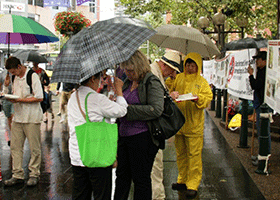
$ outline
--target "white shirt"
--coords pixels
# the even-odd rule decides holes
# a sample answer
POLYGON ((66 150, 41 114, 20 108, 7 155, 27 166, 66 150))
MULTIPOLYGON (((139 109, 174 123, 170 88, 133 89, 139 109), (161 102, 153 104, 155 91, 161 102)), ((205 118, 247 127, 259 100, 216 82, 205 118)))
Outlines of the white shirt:
POLYGON ((89 87, 84 86, 80 86, 78 90, 72 94, 68 102, 67 109, 68 107, 68 114, 69 136, 70 134, 69 143, 69 152, 72 165, 77 166, 84 166, 81 161, 77 139, 75 131, 75 126, 77 126, 85 123, 86 121, 83 116, 80 110, 77 102, 76 93, 78 91, 79 98, 82 110, 85 114, 85 98, 88 93, 91 92, 93 93, 89 95, 87 104, 88 110, 88 114, 90 121, 102 121, 105 116, 106 123, 110 122, 110 118, 119 118, 125 116, 127 112, 127 108, 128 104, 124 98, 118 95, 116 102, 110 100, 104 95, 98 93, 89 87))
MULTIPOLYGON (((30 92, 30 87, 27 83, 26 78, 27 74, 30 69, 27 68, 24 76, 20 78, 19 76, 15 76, 14 80, 12 84, 12 93, 15 95, 19 96, 19 98, 25 98, 34 97, 39 99, 43 99, 43 92, 41 83, 39 79, 39 76, 35 73, 33 73, 31 77, 32 79, 32 95, 30 92)), ((40 102, 34 102, 30 103, 13 103, 14 107, 14 114, 13 121, 20 123, 40 123, 42 119, 43 115, 43 113, 41 107, 40 102)), ((8 87, 4 87, 4 90, 7 91, 8 87)))

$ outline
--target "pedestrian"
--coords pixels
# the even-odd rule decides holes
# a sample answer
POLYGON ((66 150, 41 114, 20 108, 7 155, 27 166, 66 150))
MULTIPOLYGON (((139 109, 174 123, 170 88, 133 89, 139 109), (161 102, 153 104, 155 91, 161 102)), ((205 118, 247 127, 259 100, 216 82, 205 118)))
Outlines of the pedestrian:
MULTIPOLYGON (((4 181, 5 186, 10 186, 24 182, 24 171, 22 166, 23 162, 23 152, 25 140, 27 138, 29 144, 31 157, 28 166, 29 172, 29 178, 27 182, 27 186, 33 186, 38 183, 40 174, 41 158, 41 148, 40 125, 43 115, 40 103, 43 99, 43 92, 39 76, 35 73, 32 74, 32 93, 30 93, 30 88, 26 81, 27 74, 30 69, 29 69, 21 64, 19 58, 11 57, 6 60, 5 66, 9 73, 15 76, 15 77, 12 83, 12 93, 20 97, 16 99, 8 99, 14 104, 14 114, 11 131, 11 144, 12 166, 12 178, 4 181)), ((8 86, 12 80, 7 76, 4 83, 4 88, 5 92, 8 92, 8 86)))
POLYGON ((48 86, 50 82, 50 80, 45 70, 39 67, 39 63, 35 62, 32 62, 33 64, 32 70, 36 72, 38 75, 40 79, 42 85, 44 86, 48 86))
MULTIPOLYGON (((162 57, 159 61, 154 61, 151 65, 150 64, 152 73, 160 79, 161 83, 167 91, 169 89, 165 83, 165 79, 173 74, 177 72, 181 72, 179 70, 180 60, 180 56, 179 52, 175 51, 167 51, 162 57)), ((165 191, 163 183, 163 151, 161 151, 165 148, 163 146, 162 149, 159 149, 158 153, 157 153, 154 161, 151 175, 152 183, 152 199, 155 200, 164 200, 165 198, 165 191)), ((165 144, 164 141, 161 143, 165 144)))
POLYGON ((172 184, 172 190, 185 190, 186 198, 195 198, 197 195, 197 191, 202 178, 202 154, 203 142, 204 120, 204 110, 209 104, 212 99, 212 91, 207 81, 200 75, 203 61, 199 53, 189 53, 184 60, 184 73, 178 74, 174 82, 170 91, 172 91, 171 96, 175 98, 182 94, 192 93, 197 99, 190 101, 184 101, 177 103, 178 106, 184 115, 186 120, 185 124, 175 136, 175 143, 177 158, 177 162, 179 174, 178 173, 177 183, 172 184))
POLYGON ((67 115, 67 106, 68 100, 69 100, 71 95, 75 90, 76 84, 70 83, 63 83, 59 82, 57 85, 56 92, 57 96, 60 92, 59 91, 61 86, 62 86, 62 90, 60 100, 59 111, 60 112, 56 114, 59 116, 61 116, 61 121, 60 119, 59 123, 62 123, 66 121, 67 115))
POLYGON ((176 71, 174 71, 165 81, 165 83, 168 89, 170 89, 172 86, 174 82, 178 72, 176 71))
POLYGON ((52 114, 51 115, 52 120, 54 120, 54 115, 52 106, 52 102, 53 102, 52 98, 53 94, 55 96, 57 96, 57 94, 50 90, 50 85, 44 87, 45 89, 45 91, 47 95, 48 104, 49 106, 46 112, 45 113, 45 117, 44 122, 47 123, 48 121, 48 113, 52 114))
MULTIPOLYGON (((4 112, 5 118, 6 116, 5 125, 5 137, 8 144, 9 147, 10 145, 11 131, 11 127, 13 116, 13 104, 9 101, 5 99, 2 99, 2 108, 4 112)), ((10 80, 11 78, 11 73, 10 75, 6 69, 4 69, 1 74, 0 77, 0 87, 3 91, 4 87, 4 83, 6 76, 10 76, 10 80)), ((7 94, 11 94, 12 92, 12 84, 10 83, 8 87, 8 91, 7 94)))
MULTIPOLYGON (((260 118, 261 108, 259 107, 263 104, 264 100, 265 82, 266 72, 266 68, 267 52, 265 51, 260 51, 253 57, 256 61, 256 65, 257 69, 256 78, 253 76, 254 72, 253 68, 249 65, 248 69, 250 85, 252 89, 253 91, 254 89, 253 100, 253 105, 255 109, 256 113, 256 125, 258 137, 258 141, 260 142, 259 138, 261 129, 260 118)), ((268 154, 270 154, 271 150, 271 140, 270 129, 270 125, 269 123, 268 130, 269 137, 268 142, 269 140, 268 149, 268 154)), ((257 165, 257 162, 255 162, 255 165, 257 165)))
POLYGON ((91 200, 93 195, 95 200, 111 200, 112 182, 112 166, 101 168, 95 168, 85 167, 82 163, 76 134, 75 127, 84 124, 86 121, 81 113, 77 99, 76 92, 78 95, 81 109, 85 114, 85 99, 88 93, 93 92, 88 97, 88 102, 87 106, 89 119, 90 121, 101 122, 105 118, 107 123, 110 122, 110 118, 118 118, 124 116, 127 111, 127 104, 123 96, 122 89, 123 82, 119 79, 115 78, 114 84, 116 91, 117 99, 116 97, 116 102, 109 100, 105 95, 95 92, 100 86, 102 75, 102 73, 97 73, 81 83, 81 85, 71 96, 68 103, 68 121, 70 138, 69 139, 69 151, 73 173, 74 182, 73 182, 72 199, 91 200))
POLYGON ((32 70, 36 72, 38 75, 42 85, 43 93, 43 98, 44 96, 42 103, 41 101, 41 106, 43 110, 43 114, 44 113, 49 109, 50 104, 48 103, 49 101, 48 96, 45 91, 44 87, 49 85, 50 81, 50 80, 45 70, 39 67, 39 63, 35 62, 32 62, 33 64, 32 70))
POLYGON ((123 88, 124 97, 129 104, 126 116, 119 119, 119 134, 117 158, 118 164, 116 172, 116 184, 114 200, 126 200, 128 197, 132 180, 134 184, 134 200, 152 200, 151 172, 155 156, 159 149, 160 141, 156 141, 152 136, 149 130, 149 121, 157 118, 163 113, 164 91, 159 79, 151 73, 151 68, 148 60, 146 56, 138 50, 131 56, 130 59, 120 64, 127 77, 125 80, 123 88))

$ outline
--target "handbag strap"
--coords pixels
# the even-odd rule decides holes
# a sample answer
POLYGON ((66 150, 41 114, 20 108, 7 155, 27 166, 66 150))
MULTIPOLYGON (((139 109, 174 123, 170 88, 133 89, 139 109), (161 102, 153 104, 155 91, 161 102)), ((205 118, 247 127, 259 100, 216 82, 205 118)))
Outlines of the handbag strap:
POLYGON ((82 111, 80 102, 78 92, 78 91, 77 89, 76 95, 79 108, 84 118, 87 122, 90 122, 88 115, 87 105, 87 101, 88 97, 92 92, 90 92, 86 95, 85 102, 85 108, 86 114, 82 111))
MULTIPOLYGON (((165 88, 161 82, 160 80, 161 85, 164 90, 164 97, 169 97, 169 91, 165 88)), ((152 76, 148 77, 148 78, 146 82, 146 93, 148 90, 148 85, 152 76)))

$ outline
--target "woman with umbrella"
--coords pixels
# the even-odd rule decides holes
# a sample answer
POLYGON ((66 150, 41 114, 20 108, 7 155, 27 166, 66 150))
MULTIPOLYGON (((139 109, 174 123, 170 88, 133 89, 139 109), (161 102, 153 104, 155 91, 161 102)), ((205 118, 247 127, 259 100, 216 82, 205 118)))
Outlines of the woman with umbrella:
POLYGON ((116 96, 117 94, 116 102, 109 100, 105 95, 97 93, 96 90, 100 87, 102 76, 101 72, 99 72, 83 81, 80 86, 71 96, 68 103, 68 121, 70 138, 69 139, 69 150, 73 173, 74 180, 73 182, 72 199, 81 199, 90 200, 93 194, 95 200, 111 200, 112 180, 112 166, 99 168, 93 167, 86 167, 82 162, 76 134, 75 127, 84 124, 86 121, 82 113, 83 111, 85 114, 85 99, 88 93, 90 93, 87 100, 89 103, 87 105, 88 116, 90 121, 101 122, 105 118, 107 123, 109 118, 118 118, 124 116, 127 111, 127 103, 123 96, 122 89, 123 82, 119 79, 115 78, 114 86, 116 90, 116 96), (78 107, 80 103, 81 108, 78 107))
POLYGON ((159 79, 151 73, 151 69, 147 58, 144 54, 137 50, 128 61, 123 62, 119 65, 123 68, 127 77, 124 83, 123 90, 124 96, 128 103, 129 104, 126 116, 119 119, 119 136, 117 157, 118 163, 116 174, 116 186, 114 200, 124 200, 128 198, 132 180, 134 183, 134 200, 148 200, 152 198, 151 176, 151 172, 155 156, 158 151, 159 141, 153 139, 149 130, 149 121, 157 118, 163 113, 164 94, 164 90, 159 79))

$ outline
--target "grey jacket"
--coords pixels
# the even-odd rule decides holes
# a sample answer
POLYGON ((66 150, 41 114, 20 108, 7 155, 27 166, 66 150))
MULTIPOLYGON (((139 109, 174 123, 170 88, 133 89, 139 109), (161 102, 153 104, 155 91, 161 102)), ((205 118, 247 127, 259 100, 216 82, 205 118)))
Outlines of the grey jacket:
MULTIPOLYGON (((162 113, 164 109, 164 90, 160 81, 154 74, 150 72, 148 73, 147 73, 143 80, 139 82, 138 89, 139 97, 141 104, 142 105, 128 105, 127 110, 126 119, 131 121, 136 120, 146 120, 150 131, 151 124, 149 120, 152 120, 158 118, 162 113), (150 76, 149 82, 147 82, 147 81, 150 76)), ((159 141, 154 138, 151 133, 151 137, 154 144, 159 147, 163 147, 164 149, 164 141, 159 141)), ((124 82, 123 89, 124 90, 129 87, 130 82, 127 78, 124 82)))
MULTIPOLYGON (((145 78, 141 81, 140 82, 138 86, 138 91, 141 104, 142 105, 129 105, 127 109, 127 112, 126 119, 130 121, 137 120, 150 120, 158 118, 162 113, 164 109, 164 90, 158 78, 150 72, 146 74, 145 78), (149 83, 147 83, 147 80, 150 76, 149 83), (146 91, 146 87, 147 89, 149 91, 146 91), (145 85, 148 84, 147 86, 145 85)), ((126 79, 123 86, 123 90, 124 90, 129 87, 130 81, 126 79)))

